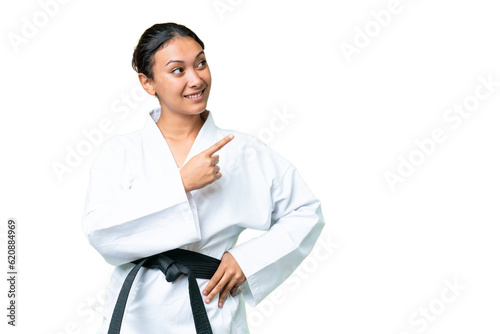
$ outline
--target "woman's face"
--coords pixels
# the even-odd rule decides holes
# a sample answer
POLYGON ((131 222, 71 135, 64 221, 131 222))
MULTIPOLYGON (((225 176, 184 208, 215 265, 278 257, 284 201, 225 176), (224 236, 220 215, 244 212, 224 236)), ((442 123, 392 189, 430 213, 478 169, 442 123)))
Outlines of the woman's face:
POLYGON ((190 37, 179 37, 173 39, 164 47, 155 53, 155 60, 153 68, 154 80, 150 82, 154 92, 149 93, 157 94, 163 111, 192 115, 201 113, 206 109, 211 83, 211 74, 202 47, 195 40, 190 37))

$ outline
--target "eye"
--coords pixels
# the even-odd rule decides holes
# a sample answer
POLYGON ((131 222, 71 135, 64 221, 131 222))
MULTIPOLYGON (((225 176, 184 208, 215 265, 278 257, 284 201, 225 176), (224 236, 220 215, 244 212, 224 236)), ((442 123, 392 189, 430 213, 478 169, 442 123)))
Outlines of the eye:
POLYGON ((205 67, 207 62, 206 60, 202 60, 198 63, 198 67, 205 67))
POLYGON ((176 68, 172 70, 172 73, 177 74, 179 74, 183 72, 183 69, 181 68, 176 68))

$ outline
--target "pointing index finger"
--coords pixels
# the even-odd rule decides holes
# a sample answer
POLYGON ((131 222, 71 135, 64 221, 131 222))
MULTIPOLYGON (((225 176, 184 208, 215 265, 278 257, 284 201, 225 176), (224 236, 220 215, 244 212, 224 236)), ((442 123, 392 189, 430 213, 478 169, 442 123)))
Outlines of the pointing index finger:
POLYGON ((206 152, 211 156, 216 152, 220 150, 221 149, 234 138, 234 135, 230 134, 225 137, 204 151, 206 152))

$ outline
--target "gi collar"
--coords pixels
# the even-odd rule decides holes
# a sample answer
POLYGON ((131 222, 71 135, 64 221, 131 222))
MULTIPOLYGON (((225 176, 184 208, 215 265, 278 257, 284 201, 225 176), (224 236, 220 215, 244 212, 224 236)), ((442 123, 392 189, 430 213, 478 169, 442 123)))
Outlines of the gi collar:
MULTIPOLYGON (((149 112, 149 117, 147 117, 144 128, 144 138, 148 146, 153 150, 163 166, 166 170, 170 170, 173 168, 177 168, 174 158, 160 130, 156 124, 161 114, 161 108, 157 108, 149 112)), ((217 132, 218 128, 215 124, 211 112, 207 110, 207 117, 194 142, 185 160, 184 164, 194 156, 198 154, 212 145, 216 142, 217 132)))

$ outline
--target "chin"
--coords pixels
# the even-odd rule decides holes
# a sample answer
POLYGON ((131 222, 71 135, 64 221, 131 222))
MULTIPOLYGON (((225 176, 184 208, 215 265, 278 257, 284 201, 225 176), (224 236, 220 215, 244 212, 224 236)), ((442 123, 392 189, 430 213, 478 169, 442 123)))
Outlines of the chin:
POLYGON ((206 109, 205 107, 201 108, 202 107, 194 109, 193 109, 188 112, 190 114, 199 114, 203 113, 206 109))
POLYGON ((204 103, 200 104, 189 109, 192 109, 188 112, 191 114, 200 114, 206 110, 207 104, 208 103, 204 103))

